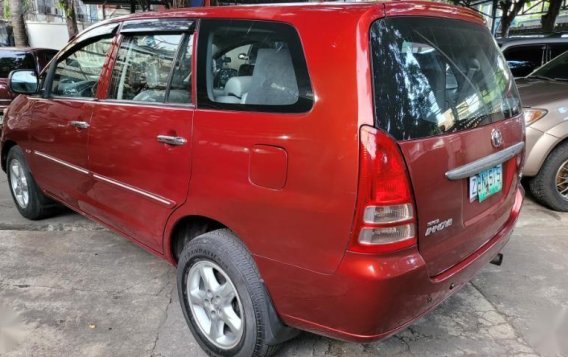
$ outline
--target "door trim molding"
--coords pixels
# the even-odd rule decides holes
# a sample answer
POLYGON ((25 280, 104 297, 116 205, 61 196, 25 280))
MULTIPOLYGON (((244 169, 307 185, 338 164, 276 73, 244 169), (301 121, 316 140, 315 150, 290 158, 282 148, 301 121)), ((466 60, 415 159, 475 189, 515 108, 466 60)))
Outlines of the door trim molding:
POLYGON ((39 151, 35 151, 36 155, 44 158, 74 170, 84 174, 89 175, 89 171, 85 169, 67 162, 56 158, 54 157, 39 151))
POLYGON ((34 151, 35 155, 36 155, 66 167, 92 177, 93 179, 109 184, 119 187, 123 189, 137 194, 144 197, 152 200, 168 207, 172 207, 175 206, 176 202, 147 191, 113 179, 97 174, 86 169, 72 164, 49 155, 39 151, 34 151))
POLYGON ((96 179, 103 182, 114 185, 126 190, 136 193, 140 195, 158 202, 162 204, 170 207, 176 204, 174 202, 157 195, 143 190, 119 181, 97 174, 93 173, 92 176, 96 179))

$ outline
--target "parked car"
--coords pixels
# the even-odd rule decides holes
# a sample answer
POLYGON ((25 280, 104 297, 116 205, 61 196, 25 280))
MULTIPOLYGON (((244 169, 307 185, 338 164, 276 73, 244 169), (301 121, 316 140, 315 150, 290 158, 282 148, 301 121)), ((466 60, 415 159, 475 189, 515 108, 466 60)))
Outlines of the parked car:
POLYGON ((532 37, 516 37, 504 39, 498 39, 502 51, 512 72, 515 77, 525 77, 536 69, 568 50, 568 37, 564 37, 560 34, 556 34, 552 36, 532 37))
POLYGON ((57 50, 36 48, 8 48, 4 47, 0 49, 0 132, 1 134, 3 123, 3 113, 15 96, 8 88, 8 75, 13 70, 22 69, 33 70, 39 73, 57 52, 57 50))
POLYGON ((517 79, 517 83, 525 109, 527 148, 526 164, 524 168, 524 175, 530 178, 529 183, 530 191, 539 202, 557 211, 568 211, 568 51, 538 69, 525 78, 517 79))
POLYGON ((155 254, 177 265, 177 282, 182 311, 199 345, 211 355, 239 356, 266 355, 301 329, 349 341, 373 341, 401 330, 448 298, 498 255, 510 237, 524 197, 520 180, 524 143, 524 120, 515 82, 482 18, 473 11, 435 2, 402 2, 225 7, 143 14, 104 22, 86 30, 66 46, 37 80, 31 71, 12 71, 11 90, 29 96, 19 96, 8 109, 1 156, 16 206, 23 216, 35 220, 48 216, 57 201, 111 228, 155 254))

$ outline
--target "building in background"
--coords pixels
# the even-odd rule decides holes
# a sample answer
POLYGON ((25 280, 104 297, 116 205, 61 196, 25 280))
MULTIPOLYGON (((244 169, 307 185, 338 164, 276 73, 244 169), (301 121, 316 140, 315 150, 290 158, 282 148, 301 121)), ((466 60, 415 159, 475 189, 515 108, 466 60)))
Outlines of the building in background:
MULTIPOLYGON (((57 0, 30 0, 30 6, 26 14, 26 26, 31 47, 36 47, 60 49, 68 42, 69 38, 64 12, 57 3, 57 0)), ((128 6, 112 5, 104 5, 100 2, 86 3, 80 0, 75 0, 75 7, 77 18, 77 24, 79 32, 95 23, 107 18, 125 15, 130 13, 130 9, 128 6)))

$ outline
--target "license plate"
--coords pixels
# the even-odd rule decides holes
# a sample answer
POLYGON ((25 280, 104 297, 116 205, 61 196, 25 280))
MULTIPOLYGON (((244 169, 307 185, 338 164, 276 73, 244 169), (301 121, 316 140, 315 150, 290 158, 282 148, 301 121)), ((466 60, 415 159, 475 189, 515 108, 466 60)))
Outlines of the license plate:
POLYGON ((469 178, 469 194, 470 202, 478 200, 480 203, 489 197, 501 191, 503 183, 502 165, 500 164, 492 168, 483 171, 476 175, 469 178))

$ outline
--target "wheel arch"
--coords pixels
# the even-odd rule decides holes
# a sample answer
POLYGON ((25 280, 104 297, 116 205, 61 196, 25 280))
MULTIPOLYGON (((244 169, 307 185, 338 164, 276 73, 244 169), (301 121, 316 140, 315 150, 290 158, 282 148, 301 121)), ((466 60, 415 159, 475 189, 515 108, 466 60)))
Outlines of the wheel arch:
POLYGON ((548 158, 554 151, 555 150, 562 145, 568 143, 568 135, 565 136, 560 138, 554 143, 555 144, 550 146, 549 150, 543 155, 541 160, 539 161, 537 169, 533 176, 534 176, 538 175, 544 164, 548 158))
POLYGON ((8 153, 12 147, 17 146, 16 142, 15 142, 11 140, 7 140, 7 141, 3 143, 1 150, 0 164, 3 171, 6 172, 7 160, 8 153))
POLYGON ((219 221, 203 215, 185 215, 176 219, 166 235, 165 246, 165 257, 174 264, 177 264, 180 253, 187 242, 200 235, 217 229, 230 228, 219 221))

